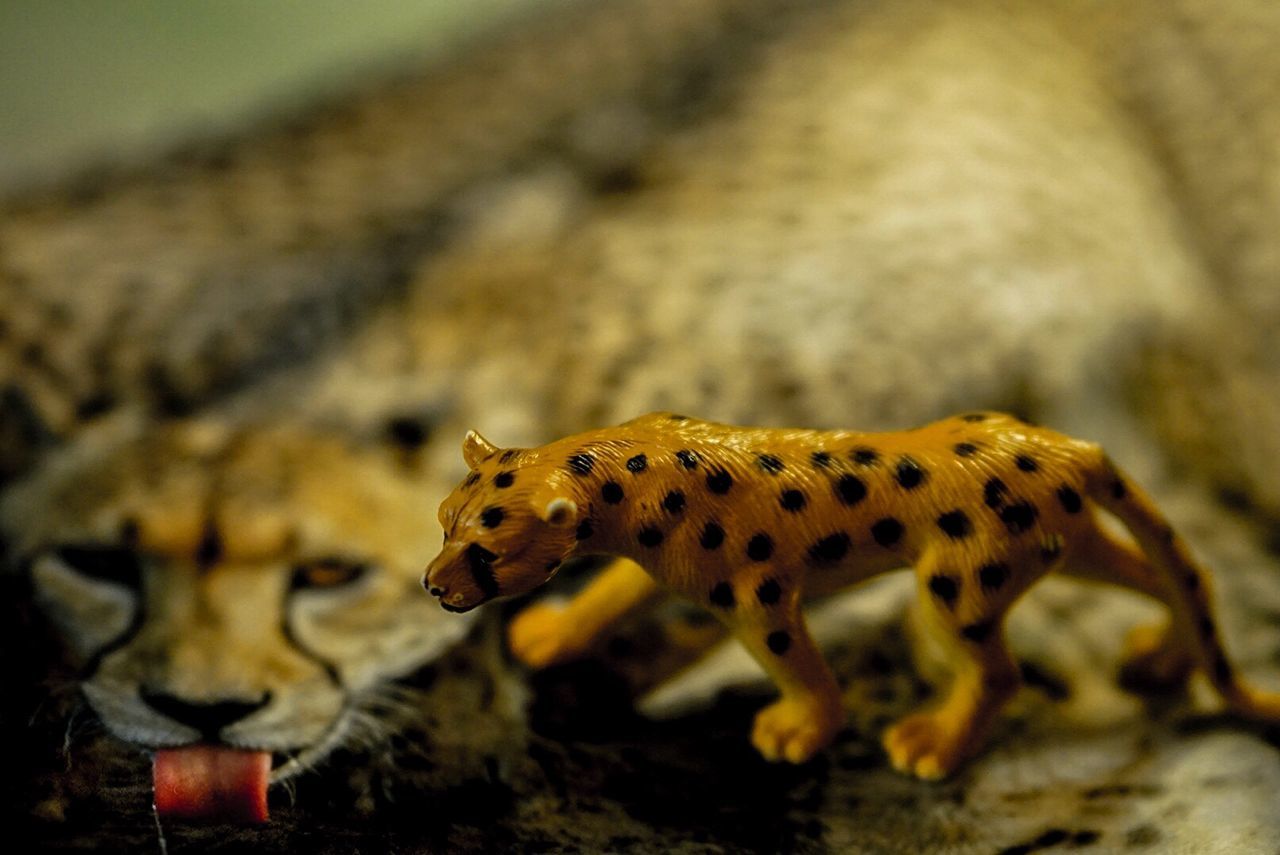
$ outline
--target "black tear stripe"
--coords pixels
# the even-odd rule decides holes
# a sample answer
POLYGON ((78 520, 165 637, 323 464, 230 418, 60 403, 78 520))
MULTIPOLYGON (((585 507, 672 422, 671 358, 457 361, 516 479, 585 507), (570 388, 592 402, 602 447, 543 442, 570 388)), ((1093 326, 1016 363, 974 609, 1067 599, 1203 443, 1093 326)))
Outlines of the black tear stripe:
POLYGON ((282 618, 281 625, 281 633, 287 643, 302 656, 317 665, 323 672, 331 683, 346 695, 346 688, 341 678, 341 673, 335 663, 312 650, 300 641, 295 632, 287 611, 288 606, 286 604, 286 612, 282 618))
POLYGON ((491 565, 498 556, 478 544, 473 543, 468 546, 466 554, 470 571, 474 581, 485 597, 486 601, 499 595, 499 586, 491 565))
MULTIPOLYGON (((287 644, 305 658, 314 663, 322 670, 329 682, 341 691, 345 698, 348 694, 339 669, 333 661, 313 650, 302 642, 297 636, 290 618, 290 601, 285 602, 280 624, 281 633, 287 644)), ((289 597, 292 598, 294 592, 290 592, 289 597)))
POLYGON ((95 675, 106 657, 131 643, 141 631, 147 619, 147 612, 142 594, 140 590, 135 596, 135 604, 132 618, 125 630, 96 651, 82 669, 79 675, 80 682, 86 682, 95 675))

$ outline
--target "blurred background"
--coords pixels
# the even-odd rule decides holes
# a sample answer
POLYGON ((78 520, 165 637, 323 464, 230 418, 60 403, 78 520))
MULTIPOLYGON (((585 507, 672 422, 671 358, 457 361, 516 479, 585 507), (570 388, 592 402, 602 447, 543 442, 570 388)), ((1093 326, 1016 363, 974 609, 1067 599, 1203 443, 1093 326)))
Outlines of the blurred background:
POLYGON ((464 4, 445 2, 381 2, 359 6, 326 0, 303 5, 242 2, 177 6, 143 1, 104 6, 90 2, 55 4, 16 0, 0 9, 0 135, 5 144, 0 164, 0 188, 8 192, 110 161, 136 162, 196 136, 225 134, 249 122, 349 88, 353 79, 368 78, 440 56, 479 32, 548 0, 478 0, 464 4))

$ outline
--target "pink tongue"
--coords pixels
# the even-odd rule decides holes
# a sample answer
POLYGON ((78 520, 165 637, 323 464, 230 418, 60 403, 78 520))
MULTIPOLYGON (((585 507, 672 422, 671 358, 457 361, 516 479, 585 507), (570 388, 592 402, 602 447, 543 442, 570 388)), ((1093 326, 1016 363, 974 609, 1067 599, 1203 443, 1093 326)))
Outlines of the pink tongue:
POLYGON ((155 809, 161 816, 222 822, 261 823, 268 820, 267 791, 272 756, 267 752, 255 752, 208 745, 198 745, 184 748, 157 750, 153 765, 155 809))

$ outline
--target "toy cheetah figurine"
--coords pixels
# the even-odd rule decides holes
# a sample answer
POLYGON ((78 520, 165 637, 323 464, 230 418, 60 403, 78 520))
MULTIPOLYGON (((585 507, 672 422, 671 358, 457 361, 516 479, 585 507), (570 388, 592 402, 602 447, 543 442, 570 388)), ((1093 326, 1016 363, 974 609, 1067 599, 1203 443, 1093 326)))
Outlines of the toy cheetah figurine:
POLYGON ((1150 499, 1112 464, 1098 446, 997 413, 972 413, 896 433, 739 428, 660 412, 530 449, 499 449, 472 431, 462 443, 470 474, 439 508, 446 543, 425 573, 424 584, 447 610, 463 612, 499 596, 522 594, 546 582, 570 555, 600 553, 620 557, 565 607, 536 606, 519 615, 510 632, 514 652, 535 667, 571 658, 616 621, 666 588, 711 609, 757 659, 781 691, 781 698, 757 714, 751 741, 766 759, 802 762, 829 744, 844 719, 837 683, 806 628, 800 601, 905 565, 914 566, 927 627, 947 641, 957 665, 951 689, 936 707, 907 716, 887 730, 882 741, 895 768, 928 779, 944 777, 978 749, 995 716, 1019 685, 1019 672, 1002 638, 1004 613, 1029 586, 1052 570, 1123 586, 1157 598, 1171 609, 1167 627, 1142 631, 1132 664, 1180 680, 1197 664, 1232 709, 1251 718, 1280 721, 1280 696, 1247 685, 1227 659, 1211 613, 1209 579, 1150 499), (1115 538, 1099 524, 1096 507, 1123 521, 1141 549, 1115 538))

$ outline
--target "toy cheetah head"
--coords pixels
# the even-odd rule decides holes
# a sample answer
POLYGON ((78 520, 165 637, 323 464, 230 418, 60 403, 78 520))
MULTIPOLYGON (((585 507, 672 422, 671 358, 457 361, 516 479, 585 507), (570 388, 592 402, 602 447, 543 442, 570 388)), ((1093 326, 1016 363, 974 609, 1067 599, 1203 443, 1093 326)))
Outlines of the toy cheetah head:
POLYGON ((450 612, 465 612, 495 598, 523 594, 546 582, 576 546, 575 528, 579 520, 579 504, 554 466, 540 464, 537 450, 499 449, 472 430, 464 437, 463 456, 471 471, 440 506, 439 519, 445 533, 443 548, 424 573, 423 585, 450 612))

